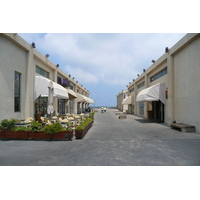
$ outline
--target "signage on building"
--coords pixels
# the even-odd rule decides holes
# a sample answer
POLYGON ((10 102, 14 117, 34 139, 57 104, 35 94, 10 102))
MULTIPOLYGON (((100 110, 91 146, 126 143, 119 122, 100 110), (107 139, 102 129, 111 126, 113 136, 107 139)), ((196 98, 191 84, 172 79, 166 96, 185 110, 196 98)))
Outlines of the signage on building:
POLYGON ((64 87, 69 87, 70 85, 70 81, 69 81, 66 79, 60 78, 62 77, 57 77, 57 83, 63 86, 64 87))

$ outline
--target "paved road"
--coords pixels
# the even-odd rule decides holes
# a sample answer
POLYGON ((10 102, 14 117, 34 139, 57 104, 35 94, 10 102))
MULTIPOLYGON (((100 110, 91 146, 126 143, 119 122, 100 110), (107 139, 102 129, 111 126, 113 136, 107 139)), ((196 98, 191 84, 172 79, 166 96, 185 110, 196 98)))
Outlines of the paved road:
POLYGON ((116 114, 117 110, 107 109, 107 113, 100 113, 100 111, 95 114, 95 121, 92 127, 82 140, 73 139, 73 141, 24 141, 14 140, 0 141, 0 165, 3 166, 84 166, 200 166, 200 133, 184 133, 174 130, 163 124, 153 123, 141 118, 131 115, 127 115, 127 119, 119 119, 116 114))

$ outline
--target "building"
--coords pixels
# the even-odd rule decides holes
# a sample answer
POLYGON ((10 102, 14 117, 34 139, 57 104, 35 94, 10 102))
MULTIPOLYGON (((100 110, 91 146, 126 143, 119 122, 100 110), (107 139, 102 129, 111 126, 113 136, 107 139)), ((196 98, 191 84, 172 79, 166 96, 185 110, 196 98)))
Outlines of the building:
POLYGON ((49 55, 42 55, 36 48, 36 44, 30 44, 23 39, 17 34, 12 34, 0 33, 0 86, 1 84, 0 92, 1 96, 0 97, 0 120, 13 118, 16 119, 24 119, 28 117, 35 117, 36 114, 47 115, 48 99, 48 87, 46 86, 51 80, 54 85, 54 98, 53 102, 54 114, 78 113, 85 112, 90 103, 94 103, 92 99, 89 98, 90 92, 77 82, 74 77, 65 73, 59 68, 59 64, 54 64, 48 59, 49 55))
POLYGON ((199 54, 200 50, 200 33, 190 33, 186 35, 171 48, 170 49, 166 48, 163 55, 156 61, 152 60, 152 65, 148 68, 143 70, 142 74, 141 74, 127 86, 129 100, 127 102, 128 108, 126 112, 131 113, 144 118, 150 119, 152 118, 170 125, 174 120, 178 123, 183 123, 193 125, 195 126, 197 131, 200 131, 200 81, 200 58, 199 54))

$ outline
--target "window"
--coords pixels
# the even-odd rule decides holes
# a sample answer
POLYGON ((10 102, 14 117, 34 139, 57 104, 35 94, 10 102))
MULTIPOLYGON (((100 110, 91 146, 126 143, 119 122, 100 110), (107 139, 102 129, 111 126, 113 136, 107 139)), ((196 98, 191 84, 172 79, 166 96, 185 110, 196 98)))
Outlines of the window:
POLYGON ((68 87, 72 90, 73 90, 73 86, 71 85, 68 87))
POLYGON ((137 85, 137 87, 138 89, 144 86, 145 86, 145 82, 140 83, 142 84, 137 85))
POLYGON ((49 72, 47 72, 39 67, 37 65, 36 68, 36 72, 41 75, 47 78, 49 78, 49 72))
POLYGON ((15 72, 14 79, 14 111, 16 112, 20 112, 20 94, 21 88, 20 90, 21 80, 21 74, 17 72, 15 72))
POLYGON ((155 75, 151 77, 150 78, 150 82, 152 82, 161 77, 167 74, 167 68, 165 68, 165 69, 155 75))
POLYGON ((130 88, 130 93, 134 91, 134 88, 132 88, 131 90, 130 88))

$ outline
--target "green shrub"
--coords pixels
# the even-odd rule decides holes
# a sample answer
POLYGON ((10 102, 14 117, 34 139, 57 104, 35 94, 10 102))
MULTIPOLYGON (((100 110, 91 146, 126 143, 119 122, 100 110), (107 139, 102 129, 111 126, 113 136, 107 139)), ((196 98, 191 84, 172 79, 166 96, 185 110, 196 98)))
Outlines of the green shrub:
POLYGON ((21 127, 15 127, 14 130, 15 132, 20 131, 28 131, 30 129, 24 126, 19 126, 21 127))
POLYGON ((80 124, 80 125, 76 127, 76 129, 78 132, 82 132, 85 128, 85 127, 87 127, 82 124, 80 124))
POLYGON ((62 125, 58 122, 55 123, 51 125, 45 126, 43 129, 45 133, 50 134, 58 133, 62 131, 63 130, 62 125))
POLYGON ((32 121, 30 126, 29 127, 30 130, 34 132, 36 132, 41 131, 42 127, 42 124, 36 121, 32 121))
POLYGON ((14 129, 15 123, 16 121, 14 119, 8 120, 9 119, 5 119, 1 121, 1 125, 0 128, 3 130, 10 130, 14 129))
POLYGON ((90 118, 94 119, 95 112, 93 111, 91 112, 90 113, 90 118))

